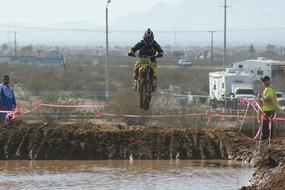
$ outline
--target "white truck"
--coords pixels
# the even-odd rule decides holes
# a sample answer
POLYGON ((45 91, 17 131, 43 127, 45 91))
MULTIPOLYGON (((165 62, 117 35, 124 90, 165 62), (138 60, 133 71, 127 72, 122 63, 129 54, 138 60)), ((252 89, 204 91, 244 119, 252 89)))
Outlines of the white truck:
POLYGON ((238 98, 243 98, 241 97, 248 98, 255 98, 255 94, 253 89, 252 84, 232 84, 232 90, 231 97, 238 98))

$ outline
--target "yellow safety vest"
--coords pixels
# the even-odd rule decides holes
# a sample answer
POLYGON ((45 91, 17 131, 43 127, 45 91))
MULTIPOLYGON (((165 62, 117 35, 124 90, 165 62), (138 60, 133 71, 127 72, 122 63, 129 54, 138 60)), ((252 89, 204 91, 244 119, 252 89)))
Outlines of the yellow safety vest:
POLYGON ((279 109, 279 105, 277 99, 275 91, 272 86, 268 86, 268 88, 267 86, 263 92, 263 97, 271 97, 270 99, 272 100, 267 100, 265 99, 262 104, 262 110, 264 111, 268 111, 277 110, 279 109))

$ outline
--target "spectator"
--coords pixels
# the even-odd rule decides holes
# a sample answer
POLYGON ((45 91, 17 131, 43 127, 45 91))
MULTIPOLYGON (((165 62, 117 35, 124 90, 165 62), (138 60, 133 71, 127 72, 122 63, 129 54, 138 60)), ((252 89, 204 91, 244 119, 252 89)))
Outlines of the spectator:
MULTIPOLYGON (((0 110, 3 111, 14 111, 16 107, 16 102, 13 90, 12 89, 9 85, 9 76, 7 75, 6 74, 3 78, 3 83, 0 84, 0 110)), ((5 122, 6 117, 6 113, 0 113, 0 122, 3 123, 5 122)))
POLYGON ((274 88, 270 85, 270 77, 266 76, 262 78, 261 79, 261 80, 265 88, 261 96, 260 97, 261 104, 262 106, 262 110, 264 113, 262 129, 261 139, 264 140, 268 139, 273 137, 274 128, 272 119, 275 115, 276 112, 279 108, 276 95, 274 88), (271 125, 271 130, 270 127, 270 123, 271 125))

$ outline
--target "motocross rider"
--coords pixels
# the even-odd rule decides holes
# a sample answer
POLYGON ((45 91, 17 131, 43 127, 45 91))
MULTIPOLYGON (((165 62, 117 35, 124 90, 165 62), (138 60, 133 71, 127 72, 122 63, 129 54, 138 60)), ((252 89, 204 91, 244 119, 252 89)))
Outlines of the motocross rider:
MULTIPOLYGON (((154 35, 150 28, 148 28, 145 32, 142 40, 129 50, 128 55, 128 56, 132 56, 135 57, 135 52, 139 50, 139 57, 143 57, 145 56, 150 57, 151 62, 151 66, 153 73, 153 91, 157 86, 157 68, 156 57, 162 57, 164 52, 163 51, 159 44, 154 40, 154 35)), ((133 71, 134 85, 134 89, 136 89, 137 82, 138 78, 140 64, 140 60, 139 60, 135 63, 133 71)))

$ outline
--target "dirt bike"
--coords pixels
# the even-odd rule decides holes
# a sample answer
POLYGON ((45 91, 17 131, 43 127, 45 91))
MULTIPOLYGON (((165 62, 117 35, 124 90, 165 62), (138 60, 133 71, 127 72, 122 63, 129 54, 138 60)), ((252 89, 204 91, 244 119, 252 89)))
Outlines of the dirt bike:
POLYGON ((153 71, 151 67, 151 62, 150 57, 139 57, 140 67, 139 66, 138 76, 138 80, 137 89, 136 89, 139 93, 140 104, 140 108, 145 110, 149 110, 151 99, 151 94, 153 90, 153 71))

